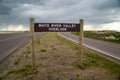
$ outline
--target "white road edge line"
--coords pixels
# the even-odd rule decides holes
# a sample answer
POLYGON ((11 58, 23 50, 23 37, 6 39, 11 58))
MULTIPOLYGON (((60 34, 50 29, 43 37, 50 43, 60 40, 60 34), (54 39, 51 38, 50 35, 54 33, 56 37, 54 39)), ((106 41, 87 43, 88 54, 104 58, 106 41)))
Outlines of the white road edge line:
MULTIPOLYGON (((90 46, 86 44, 83 44, 84 46, 96 51, 101 53, 107 56, 120 60, 120 58, 107 53, 97 49, 90 46)), ((67 39, 76 43, 80 43, 79 42, 74 40, 70 38, 60 34, 61 33, 57 33, 58 35, 63 37, 67 39)))

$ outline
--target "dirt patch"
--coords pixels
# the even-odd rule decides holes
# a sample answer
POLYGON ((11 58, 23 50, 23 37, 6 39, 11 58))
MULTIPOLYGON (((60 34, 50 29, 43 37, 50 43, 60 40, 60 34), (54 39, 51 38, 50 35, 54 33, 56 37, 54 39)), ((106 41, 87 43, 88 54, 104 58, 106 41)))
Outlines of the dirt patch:
MULTIPOLYGON (((35 42, 35 46, 36 66, 36 70, 32 70, 31 65, 31 56, 30 45, 26 46, 26 48, 21 51, 15 53, 19 53, 16 55, 17 54, 12 54, 15 55, 10 57, 12 58, 9 58, 2 63, 1 66, 5 66, 10 62, 11 63, 10 66, 9 70, 4 70, 4 74, 2 71, 1 80, 119 80, 118 77, 119 76, 113 75, 110 73, 110 71, 103 67, 94 65, 89 66, 84 69, 77 67, 73 64, 78 60, 78 55, 77 57, 78 51, 78 50, 73 48, 68 45, 66 45, 63 41, 59 40, 56 36, 56 33, 46 33, 39 38, 41 39, 36 39, 35 42)), ((87 59, 87 58, 84 54, 85 59, 87 59)), ((95 62, 93 61, 92 61, 93 63, 95 62)), ((4 67, 0 67, 2 68, 4 67)))

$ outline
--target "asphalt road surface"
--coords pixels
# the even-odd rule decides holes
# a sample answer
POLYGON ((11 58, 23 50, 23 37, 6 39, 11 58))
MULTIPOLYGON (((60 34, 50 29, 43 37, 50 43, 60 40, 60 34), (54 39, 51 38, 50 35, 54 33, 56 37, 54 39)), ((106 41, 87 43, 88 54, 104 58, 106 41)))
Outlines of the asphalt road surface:
MULTIPOLYGON (((84 45, 83 43, 84 46, 89 48, 93 50, 103 54, 109 57, 113 58, 118 61, 120 62, 120 44, 116 44, 108 42, 98 40, 87 38, 82 39, 84 40, 84 45)), ((74 35, 69 32, 61 32, 57 34, 59 34, 59 35, 74 42, 77 43, 78 43, 78 39, 79 41, 78 36, 74 35)))
MULTIPOLYGON (((21 47, 28 43, 30 40, 30 34, 27 32, 20 32, 22 33, 18 33, 6 34, 0 34, 0 61, 1 61, 6 57, 12 53, 12 52, 21 47)), ((36 38, 39 34, 40 36, 40 33, 35 33, 36 38)))

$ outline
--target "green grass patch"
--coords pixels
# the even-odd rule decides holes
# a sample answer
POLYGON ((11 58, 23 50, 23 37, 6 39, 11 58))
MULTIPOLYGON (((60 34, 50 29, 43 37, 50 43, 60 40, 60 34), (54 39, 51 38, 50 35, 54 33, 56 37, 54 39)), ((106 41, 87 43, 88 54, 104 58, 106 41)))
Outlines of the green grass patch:
POLYGON ((52 73, 48 72, 47 76, 48 80, 52 80, 52 73))
POLYGON ((3 75, 0 75, 0 80, 4 79, 3 78, 3 75))
POLYGON ((20 58, 16 58, 14 62, 14 65, 18 65, 20 62, 20 58))
POLYGON ((96 67, 99 66, 96 59, 90 58, 91 59, 83 60, 83 62, 84 63, 80 64, 76 61, 74 64, 73 62, 73 66, 82 70, 87 69, 85 68, 94 67, 92 66, 96 67))
MULTIPOLYGON (((120 32, 103 32, 97 31, 99 32, 91 31, 84 31, 84 37, 90 38, 94 39, 101 40, 114 43, 120 44, 120 32), (110 37, 108 36, 113 36, 117 39, 106 39, 106 37, 110 37)), ((79 35, 79 32, 72 32, 72 34, 77 35, 79 35)))
POLYGON ((26 65, 25 67, 21 68, 13 69, 9 70, 6 74, 1 77, 2 79, 6 79, 10 77, 8 76, 13 76, 13 73, 15 78, 21 77, 25 77, 29 75, 36 74, 37 74, 37 71, 36 70, 32 70, 32 66, 30 65, 26 65))
POLYGON ((56 50, 56 48, 52 48, 52 50, 56 50))
POLYGON ((44 49, 41 49, 41 52, 46 52, 48 50, 44 49))
POLYGON ((66 39, 58 35, 57 34, 56 32, 56 37, 61 41, 66 44, 72 47, 73 48, 78 50, 79 48, 79 47, 66 39))
POLYGON ((120 40, 113 40, 105 39, 101 39, 101 40, 114 43, 120 44, 120 40))
POLYGON ((75 76, 77 77, 76 80, 83 80, 79 75, 75 76))
POLYGON ((70 32, 75 35, 79 35, 79 32, 70 32))
POLYGON ((36 44, 40 44, 40 39, 38 38, 34 40, 35 45, 36 44))
POLYGON ((26 47, 27 50, 30 50, 31 48, 30 44, 29 46, 28 44, 26 47))
POLYGON ((28 46, 28 49, 27 47, 25 51, 23 51, 23 53, 24 57, 28 58, 32 58, 30 57, 31 51, 31 50, 28 46))

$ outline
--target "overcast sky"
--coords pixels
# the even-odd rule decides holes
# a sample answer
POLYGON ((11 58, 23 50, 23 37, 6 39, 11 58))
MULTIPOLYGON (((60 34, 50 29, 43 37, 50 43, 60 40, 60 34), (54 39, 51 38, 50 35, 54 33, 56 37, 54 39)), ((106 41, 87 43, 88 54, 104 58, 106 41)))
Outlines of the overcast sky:
POLYGON ((120 0, 0 0, 0 31, 7 30, 28 30, 29 28, 29 19, 30 17, 34 17, 36 22, 46 22, 63 23, 67 22, 74 23, 72 22, 79 23, 79 19, 84 19, 84 25, 85 23, 84 30, 115 30, 120 31, 120 0))

